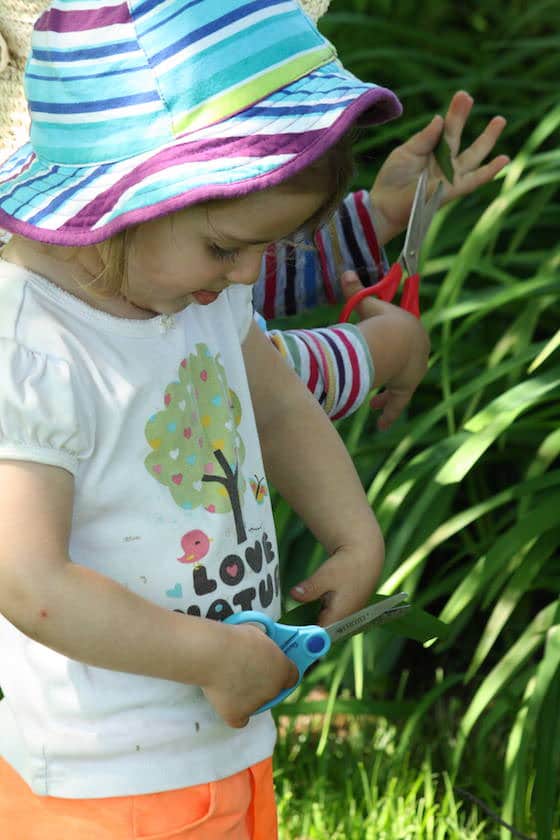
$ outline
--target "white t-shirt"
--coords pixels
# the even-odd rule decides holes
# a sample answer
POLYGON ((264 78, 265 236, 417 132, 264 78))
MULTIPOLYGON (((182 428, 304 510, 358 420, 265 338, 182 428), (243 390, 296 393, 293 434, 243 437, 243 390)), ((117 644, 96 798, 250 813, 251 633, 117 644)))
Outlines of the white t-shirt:
MULTIPOLYGON (((276 619, 279 613, 278 555, 270 503, 241 348, 252 319, 251 288, 233 286, 207 307, 192 304, 176 315, 143 320, 122 319, 93 308, 39 276, 0 259, 0 458, 23 459, 63 467, 75 476, 75 496, 70 551, 71 560, 105 575, 164 608, 219 619, 243 609, 257 609, 276 619)), ((169 790, 223 778, 271 755, 276 731, 269 713, 254 716, 246 729, 234 730, 222 723, 198 687, 93 667, 70 659, 28 638, 0 615, 0 685, 6 697, 0 704, 0 752, 38 794, 72 798, 122 796, 169 790)))

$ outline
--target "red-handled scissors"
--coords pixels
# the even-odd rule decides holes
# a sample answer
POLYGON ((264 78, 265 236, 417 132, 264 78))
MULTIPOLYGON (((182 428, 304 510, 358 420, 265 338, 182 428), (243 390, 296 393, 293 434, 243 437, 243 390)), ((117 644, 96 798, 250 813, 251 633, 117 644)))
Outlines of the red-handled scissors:
POLYGON ((440 181, 432 197, 426 201, 428 178, 428 171, 424 170, 419 179, 414 198, 403 248, 398 259, 383 278, 374 285, 360 290, 349 299, 343 308, 339 319, 341 323, 347 322, 352 311, 364 298, 373 295, 384 302, 391 302, 399 287, 404 271, 408 272, 400 302, 400 307, 410 312, 416 317, 420 318, 419 299, 419 289, 420 279, 418 271, 420 251, 427 232, 434 216, 441 204, 444 183, 440 181))

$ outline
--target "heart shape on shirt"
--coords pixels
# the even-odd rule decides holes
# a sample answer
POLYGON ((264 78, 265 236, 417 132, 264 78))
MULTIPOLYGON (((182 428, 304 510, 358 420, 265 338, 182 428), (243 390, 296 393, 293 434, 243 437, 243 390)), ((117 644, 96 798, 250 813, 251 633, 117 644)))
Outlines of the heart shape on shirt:
POLYGON ((173 588, 166 591, 166 596, 172 598, 180 598, 183 596, 183 592, 181 583, 176 583, 173 588))
POLYGON ((172 476, 172 480, 176 485, 180 485, 182 483, 183 479, 183 475, 182 473, 180 474, 176 474, 172 476))
POLYGON ((174 460, 178 460, 177 459, 179 455, 179 450, 178 448, 169 452, 170 457, 174 460))

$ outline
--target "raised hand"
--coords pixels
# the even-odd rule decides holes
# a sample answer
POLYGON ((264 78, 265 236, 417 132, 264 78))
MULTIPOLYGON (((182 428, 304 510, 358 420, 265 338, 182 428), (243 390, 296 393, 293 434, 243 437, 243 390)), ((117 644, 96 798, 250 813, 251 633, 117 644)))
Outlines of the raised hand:
POLYGON ((495 177, 510 162, 507 155, 499 155, 484 163, 493 150, 506 124, 505 117, 497 116, 490 120, 485 129, 467 149, 460 151, 462 134, 475 100, 466 91, 459 91, 454 94, 444 119, 438 115, 423 129, 393 151, 388 157, 381 168, 370 191, 375 217, 377 238, 383 245, 406 228, 419 175, 427 167, 429 172, 428 195, 431 195, 440 180, 444 181, 443 204, 469 194, 495 177), (433 154, 442 134, 449 146, 454 174, 453 184, 447 181, 433 154))

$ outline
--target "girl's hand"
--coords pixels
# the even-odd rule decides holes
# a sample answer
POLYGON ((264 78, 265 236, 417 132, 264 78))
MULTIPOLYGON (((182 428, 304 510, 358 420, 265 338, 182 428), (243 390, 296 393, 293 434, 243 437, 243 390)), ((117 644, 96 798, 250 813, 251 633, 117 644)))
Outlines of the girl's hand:
MULTIPOLYGON (((420 321, 409 313, 392 304, 380 301, 374 295, 364 298, 355 309, 360 321, 358 326, 369 348, 375 371, 374 387, 385 386, 384 390, 374 396, 369 403, 372 409, 381 411, 377 424, 379 430, 386 430, 396 421, 410 401, 427 370, 430 347, 428 334, 420 321)), ((347 271, 342 275, 341 282, 343 297, 348 300, 364 287, 355 271, 347 271)))
POLYGON ((359 547, 355 545, 340 547, 325 561, 313 575, 291 589, 290 594, 294 599, 302 603, 321 600, 323 607, 317 622, 322 626, 327 626, 366 606, 373 592, 381 571, 384 555, 384 545, 381 533, 378 528, 375 533, 359 547))
POLYGON ((229 634, 222 645, 209 681, 201 689, 219 716, 232 728, 241 728, 247 725, 250 716, 265 703, 274 698, 282 691, 296 684, 299 676, 297 667, 265 633, 255 625, 247 624, 231 625, 223 624, 224 632, 229 634))
POLYGON ((481 165, 494 148, 506 124, 505 118, 501 116, 494 117, 475 141, 464 151, 460 152, 461 136, 474 102, 473 98, 463 90, 454 94, 445 117, 435 116, 428 126, 393 151, 382 166, 370 191, 379 242, 383 245, 407 227, 418 178, 423 170, 429 168, 428 196, 432 194, 440 180, 444 181, 443 203, 469 194, 495 177, 509 162, 509 156, 499 155, 486 164, 481 165), (446 180, 433 154, 441 136, 442 132, 450 148, 454 175, 453 185, 446 180))

